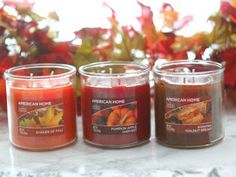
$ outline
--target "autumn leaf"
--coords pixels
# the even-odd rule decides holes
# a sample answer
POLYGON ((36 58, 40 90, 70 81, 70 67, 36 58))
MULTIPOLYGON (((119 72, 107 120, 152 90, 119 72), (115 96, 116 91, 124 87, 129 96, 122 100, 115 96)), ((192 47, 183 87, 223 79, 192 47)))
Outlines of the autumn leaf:
POLYGON ((6 111, 7 109, 6 100, 7 102, 6 93, 6 83, 4 79, 2 78, 0 78, 0 100, 1 106, 0 107, 0 111, 6 111))
POLYGON ((35 121, 34 118, 30 117, 26 117, 28 118, 24 118, 19 121, 19 125, 20 127, 29 128, 34 127, 38 127, 38 125, 35 121))
POLYGON ((50 127, 57 126, 61 123, 60 122, 63 118, 63 112, 61 111, 56 111, 54 107, 50 106, 50 108, 49 106, 45 112, 44 112, 43 116, 39 117, 39 121, 41 126, 44 127, 50 127))
POLYGON ((210 21, 214 24, 214 28, 213 29, 209 35, 210 37, 211 43, 218 44, 219 46, 228 45, 230 44, 230 33, 232 33, 232 25, 226 21, 223 17, 218 14, 210 17, 209 16, 209 21, 210 21))
POLYGON ((236 77, 232 77, 236 75, 236 62, 235 58, 236 54, 236 49, 232 47, 231 47, 224 49, 216 51, 215 51, 211 57, 211 60, 221 63, 224 63, 225 67, 224 78, 224 83, 226 87, 231 87, 236 88, 236 77))
POLYGON ((160 13, 163 19, 163 26, 162 28, 166 27, 172 29, 174 28, 174 25, 177 20, 178 20, 179 16, 179 15, 169 3, 163 3, 162 7, 160 11, 160 13))
POLYGON ((220 11, 222 15, 223 16, 227 19, 231 20, 234 23, 236 23, 236 7, 235 3, 236 4, 234 0, 230 0, 232 1, 227 2, 229 1, 221 1, 220 11))
POLYGON ((161 33, 160 36, 157 35, 157 31, 155 26, 153 22, 153 14, 150 8, 151 7, 146 6, 143 4, 139 2, 138 3, 141 8, 141 16, 137 18, 139 21, 141 26, 142 32, 143 33, 145 38, 146 48, 150 48, 157 40, 163 36, 161 33))
POLYGON ((51 12, 50 12, 47 17, 50 19, 52 19, 56 21, 59 21, 59 17, 55 11, 51 12))
POLYGON ((106 4, 104 5, 110 9, 112 13, 111 17, 108 18, 111 24, 110 35, 108 41, 110 41, 110 45, 106 45, 108 46, 112 46, 110 51, 110 55, 107 51, 107 56, 111 57, 108 59, 112 60, 131 61, 137 59, 139 59, 135 56, 135 52, 138 50, 143 50, 144 48, 144 42, 142 34, 141 34, 135 30, 132 26, 120 26, 116 18, 116 16, 115 12, 111 7, 106 4))
POLYGON ((99 61, 99 55, 93 52, 93 50, 92 45, 90 41, 84 41, 82 45, 77 49, 73 60, 75 65, 76 65, 78 69, 80 66, 94 62, 99 61))
POLYGON ((32 7, 35 2, 31 0, 19 0, 21 1, 17 0, 19 1, 9 0, 3 0, 3 3, 8 6, 13 7, 15 7, 20 6, 25 8, 28 7, 32 7))

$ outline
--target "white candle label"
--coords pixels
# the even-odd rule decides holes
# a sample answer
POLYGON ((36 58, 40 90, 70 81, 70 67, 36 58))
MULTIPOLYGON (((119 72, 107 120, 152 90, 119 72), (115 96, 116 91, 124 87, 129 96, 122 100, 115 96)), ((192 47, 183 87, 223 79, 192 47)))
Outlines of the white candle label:
POLYGON ((92 101, 92 113, 93 111, 92 120, 92 130, 94 133, 101 134, 127 134, 136 133, 137 131, 137 101, 129 101, 132 99, 105 99, 93 98, 92 101))
POLYGON ((18 133, 23 136, 51 136, 61 134, 65 133, 64 132, 64 120, 63 116, 64 112, 64 107, 63 103, 61 99, 57 99, 59 100, 47 101, 24 101, 22 100, 17 102, 18 112, 18 133))
POLYGON ((171 132, 179 134, 193 134, 197 133, 210 132, 212 129, 212 125, 211 104, 211 99, 209 98, 175 98, 167 97, 166 100, 166 109, 168 110, 165 115, 165 119, 166 129, 169 132, 171 132))

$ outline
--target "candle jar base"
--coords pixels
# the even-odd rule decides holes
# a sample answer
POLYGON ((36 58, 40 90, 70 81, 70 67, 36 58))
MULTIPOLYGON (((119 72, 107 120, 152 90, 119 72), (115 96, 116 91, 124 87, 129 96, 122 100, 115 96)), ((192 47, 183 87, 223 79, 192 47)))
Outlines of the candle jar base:
POLYGON ((14 147, 19 149, 24 150, 36 152, 47 151, 58 149, 66 147, 76 143, 77 142, 77 138, 74 138, 74 139, 63 144, 55 145, 56 146, 44 147, 39 147, 41 148, 37 147, 21 146, 22 145, 14 144, 12 141, 11 143, 14 147))
POLYGON ((84 139, 84 142, 90 145, 102 148, 111 149, 119 149, 130 148, 143 145, 148 143, 150 141, 149 139, 141 141, 139 141, 131 143, 119 145, 110 145, 98 144, 88 140, 84 139))
POLYGON ((208 147, 213 146, 222 142, 224 137, 223 135, 222 137, 221 137, 217 139, 215 139, 215 140, 205 144, 193 145, 181 145, 171 144, 167 142, 160 140, 157 139, 157 143, 158 143, 164 146, 173 148, 182 149, 193 149, 200 148, 204 148, 208 147))

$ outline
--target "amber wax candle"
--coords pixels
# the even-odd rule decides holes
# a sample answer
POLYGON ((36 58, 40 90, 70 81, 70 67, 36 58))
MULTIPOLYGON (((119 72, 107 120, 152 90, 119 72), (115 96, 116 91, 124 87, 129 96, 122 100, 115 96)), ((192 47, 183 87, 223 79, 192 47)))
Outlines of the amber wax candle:
POLYGON ((5 72, 6 85, 7 89, 7 101, 9 132, 10 140, 13 145, 20 148, 30 150, 47 150, 61 147, 70 144, 76 140, 76 112, 74 82, 75 78, 76 68, 72 66, 63 64, 32 64, 28 65, 24 65, 11 68, 5 72))
POLYGON ((149 68, 145 65, 129 62, 99 62, 83 66, 79 68, 81 76, 82 93, 81 97, 83 128, 83 134, 85 142, 97 146, 113 148, 119 148, 135 146, 147 142, 150 136, 150 98, 149 75, 149 68))
POLYGON ((189 61, 178 61, 168 62, 154 67, 155 93, 155 113, 156 135, 158 141, 163 144, 175 147, 187 148, 208 146, 217 142, 223 138, 222 114, 223 80, 223 73, 224 69, 221 64, 209 61, 199 61, 201 60, 189 61))

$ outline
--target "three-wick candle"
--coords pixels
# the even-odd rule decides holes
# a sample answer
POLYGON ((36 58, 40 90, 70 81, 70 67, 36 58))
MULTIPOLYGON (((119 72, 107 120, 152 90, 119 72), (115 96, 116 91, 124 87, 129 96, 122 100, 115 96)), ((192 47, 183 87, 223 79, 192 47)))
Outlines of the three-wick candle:
POLYGON ((74 86, 76 69, 74 66, 63 64, 32 64, 19 66, 8 69, 5 73, 7 92, 7 97, 9 132, 10 140, 13 145, 20 148, 28 150, 47 150, 62 147, 76 141, 76 114, 75 91, 74 86))
POLYGON ((146 65, 129 62, 117 62, 99 62, 86 65, 79 68, 81 76, 82 93, 81 97, 83 128, 83 134, 85 142, 94 145, 103 147, 118 148, 129 147, 144 143, 148 141, 150 137, 150 97, 149 74, 149 69, 146 65))
POLYGON ((155 92, 155 109, 156 131, 156 136, 159 142, 166 145, 185 148, 199 147, 212 145, 222 139, 224 135, 223 131, 222 120, 223 76, 224 67, 219 63, 208 61, 199 61, 201 60, 189 61, 173 61, 154 66, 155 92))

